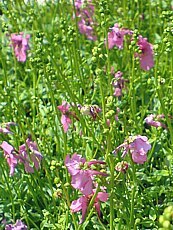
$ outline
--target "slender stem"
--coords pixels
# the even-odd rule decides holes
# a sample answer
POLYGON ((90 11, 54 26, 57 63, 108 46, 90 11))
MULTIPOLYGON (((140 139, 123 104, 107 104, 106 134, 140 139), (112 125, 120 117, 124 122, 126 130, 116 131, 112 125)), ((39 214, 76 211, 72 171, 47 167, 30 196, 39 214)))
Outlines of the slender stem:
POLYGON ((4 177, 6 185, 7 185, 8 189, 8 190, 10 197, 12 208, 12 217, 15 222, 15 212, 16 214, 15 208, 13 196, 12 191, 12 187, 11 189, 10 184, 8 176, 6 176, 6 173, 2 166, 2 164, 0 164, 0 166, 2 170, 1 171, 4 177))
POLYGON ((134 218, 135 220, 134 216, 135 218, 134 213, 135 199, 135 195, 137 183, 136 172, 136 168, 134 163, 131 158, 132 173, 133 175, 133 184, 131 196, 131 201, 130 214, 129 229, 130 230, 134 228, 134 218))

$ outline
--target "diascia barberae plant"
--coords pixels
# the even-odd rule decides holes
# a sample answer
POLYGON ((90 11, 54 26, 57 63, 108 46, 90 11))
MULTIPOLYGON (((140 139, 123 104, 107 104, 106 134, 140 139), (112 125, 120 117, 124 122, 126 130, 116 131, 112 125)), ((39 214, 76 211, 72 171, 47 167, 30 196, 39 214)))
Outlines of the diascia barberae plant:
POLYGON ((173 61, 173 2, 169 0, 152 1, 152 0, 143 1, 83 0, 25 0, 17 1, 0 1, 1 40, 0 59, 0 201, 0 228, 8 230, 37 229, 71 229, 79 230, 88 229, 126 229, 172 229, 173 181, 173 61))

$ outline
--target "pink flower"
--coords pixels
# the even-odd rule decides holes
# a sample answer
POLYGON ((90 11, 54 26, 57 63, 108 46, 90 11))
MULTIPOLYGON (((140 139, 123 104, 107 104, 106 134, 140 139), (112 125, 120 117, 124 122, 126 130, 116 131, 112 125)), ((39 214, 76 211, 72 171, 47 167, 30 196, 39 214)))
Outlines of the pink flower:
POLYGON ((4 151, 4 155, 10 168, 10 176, 13 176, 14 175, 15 167, 16 167, 18 162, 17 161, 18 159, 15 154, 15 150, 14 147, 9 144, 5 141, 4 140, 0 146, 3 150, 4 151))
POLYGON ((78 23, 79 30, 81 34, 85 34, 88 39, 91 40, 95 41, 97 38, 94 34, 93 29, 91 25, 92 25, 92 23, 88 23, 86 20, 82 18, 78 23))
POLYGON ((76 0, 75 3, 75 7, 76 9, 80 9, 81 8, 83 4, 83 0, 76 0))
POLYGON ((89 202, 87 196, 83 196, 78 199, 73 201, 72 202, 70 208, 72 212, 80 212, 78 211, 82 210, 82 218, 80 222, 80 224, 85 220, 85 216, 86 216, 87 209, 89 202))
POLYGON ((119 121, 119 117, 118 116, 120 112, 120 108, 118 106, 116 110, 115 120, 118 121, 119 121))
POLYGON ((138 135, 139 136, 136 136, 134 141, 129 144, 129 148, 132 155, 132 160, 136 163, 143 164, 147 159, 147 152, 151 149, 151 145, 149 144, 148 139, 146 136, 142 136, 138 135))
POLYGON ((84 5, 84 3, 88 4, 92 3, 92 0, 75 0, 75 8, 78 9, 82 8, 84 5))
POLYGON ((76 14, 79 19, 78 24, 79 29, 80 33, 85 35, 89 40, 91 40, 95 41, 97 38, 94 32, 93 25, 94 27, 95 23, 93 19, 94 13, 94 5, 92 5, 90 0, 86 1, 86 4, 84 4, 84 1, 83 1, 77 0, 79 1, 75 1, 75 6, 77 11, 76 14))
POLYGON ((148 139, 146 136, 136 135, 138 136, 131 137, 122 144, 116 148, 113 152, 115 155, 122 147, 124 150, 122 156, 123 158, 129 151, 131 154, 133 162, 140 164, 142 164, 147 161, 147 152, 151 149, 151 145, 149 144, 148 139))
POLYGON ((100 209, 100 200, 102 202, 106 202, 108 198, 108 193, 104 192, 98 192, 98 193, 95 199, 94 205, 98 214, 99 218, 101 214, 100 209))
POLYGON ((111 31, 112 32, 108 32, 108 48, 111 49, 115 46, 116 46, 120 49, 122 49, 123 48, 124 36, 127 34, 131 35, 132 33, 133 32, 129 30, 124 28, 119 28, 119 25, 116 23, 111 29, 110 27, 111 31))
POLYGON ((25 62, 26 60, 26 53, 29 48, 28 41, 29 43, 30 35, 28 34, 26 34, 25 38, 23 33, 22 31, 19 35, 15 34, 11 34, 11 44, 14 50, 15 55, 18 61, 21 62, 25 62))
POLYGON ((111 123, 110 119, 107 119, 106 122, 107 126, 110 128, 111 123))
POLYGON ((90 195, 92 192, 93 188, 93 184, 94 176, 96 175, 107 176, 107 174, 105 173, 94 170, 91 169, 91 165, 100 164, 105 164, 105 162, 99 160, 95 160, 87 162, 86 162, 85 158, 83 158, 79 155, 74 153, 70 159, 70 155, 67 155, 65 160, 65 164, 67 168, 69 173, 71 174, 72 178, 71 184, 75 189, 79 189, 84 195, 90 195))
POLYGON ((160 121, 156 121, 162 118, 164 118, 164 115, 156 115, 150 114, 152 115, 147 116, 144 121, 149 125, 156 127, 156 128, 159 127, 167 128, 167 126, 161 122, 160 121))
MULTIPOLYGON (((81 210, 82 210, 82 220, 81 218, 80 224, 84 222, 86 215, 88 206, 92 197, 94 194, 94 190, 93 190, 91 195, 89 196, 87 196, 85 195, 76 200, 72 201, 70 208, 72 212, 77 212, 81 210)), ((94 201, 94 206, 98 214, 99 217, 101 213, 100 210, 100 201, 102 202, 106 202, 108 198, 108 193, 104 192, 98 192, 98 193, 94 201)))
POLYGON ((15 224, 14 225, 10 224, 5 226, 5 230, 27 230, 28 229, 26 225, 20 220, 17 220, 15 224))
POLYGON ((126 80, 122 77, 123 73, 121 71, 117 71, 119 72, 115 73, 113 82, 112 84, 114 88, 114 93, 113 95, 117 97, 123 96, 122 95, 122 91, 125 87, 125 82, 128 80, 126 80))
POLYGON ((25 168, 25 171, 28 173, 34 173, 34 170, 38 170, 40 166, 40 163, 42 159, 42 155, 41 154, 38 150, 37 146, 35 142, 32 142, 29 138, 26 140, 26 144, 19 146, 19 151, 18 151, 12 146, 5 141, 3 141, 3 142, 0 146, 3 149, 5 158, 7 159, 7 162, 10 168, 10 176, 13 176, 14 174, 15 167, 17 166, 18 162, 23 163, 25 168), (31 152, 29 156, 27 150, 30 150, 31 152))
POLYGON ((38 150, 37 146, 35 142, 32 142, 29 138, 26 140, 26 144, 19 146, 19 155, 20 159, 19 161, 24 164, 25 170, 28 173, 34 173, 34 170, 38 170, 40 167, 40 163, 42 159, 43 156, 42 155, 38 150), (28 150, 32 151, 31 152, 28 156, 28 150))
POLYGON ((141 36, 140 35, 138 39, 138 43, 139 49, 140 49, 142 53, 140 54, 136 54, 140 59, 140 65, 141 69, 146 70, 150 70, 154 65, 154 58, 153 45, 148 42, 147 39, 148 38, 144 38, 141 36))
POLYGON ((67 113, 68 115, 70 106, 66 101, 63 101, 61 106, 60 104, 58 107, 58 109, 63 113, 61 114, 66 114, 67 113))
POLYGON ((12 132, 10 130, 10 126, 15 125, 17 124, 13 122, 9 122, 2 124, 2 126, 0 128, 0 133, 7 134, 12 134, 12 132))
POLYGON ((70 110, 69 112, 70 105, 66 103, 68 102, 64 101, 63 100, 62 105, 59 105, 58 108, 61 112, 62 114, 61 118, 61 122, 63 126, 64 131, 66 134, 67 130, 68 132, 69 126, 72 122, 69 116, 70 114, 70 110))

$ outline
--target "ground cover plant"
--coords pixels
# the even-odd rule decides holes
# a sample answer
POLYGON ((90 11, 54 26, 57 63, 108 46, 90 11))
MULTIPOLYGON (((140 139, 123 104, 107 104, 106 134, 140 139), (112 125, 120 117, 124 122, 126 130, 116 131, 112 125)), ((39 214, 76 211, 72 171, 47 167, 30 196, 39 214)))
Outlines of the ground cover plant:
POLYGON ((0 229, 29 229, 33 230, 54 229, 74 230, 91 229, 118 229, 123 230, 130 229, 173 229, 173 74, 173 1, 169 0, 124 0, 120 1, 108 0, 49 0, 45 1, 29 0, 0 0, 1 41, 0 46, 0 170, 0 229))

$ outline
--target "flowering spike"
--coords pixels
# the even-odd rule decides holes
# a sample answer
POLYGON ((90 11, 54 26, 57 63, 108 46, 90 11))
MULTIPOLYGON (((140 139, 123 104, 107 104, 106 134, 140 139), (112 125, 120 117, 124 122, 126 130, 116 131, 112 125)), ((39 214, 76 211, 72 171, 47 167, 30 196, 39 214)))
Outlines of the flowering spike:
POLYGON ((30 36, 29 34, 26 34, 25 38, 23 32, 19 33, 21 34, 11 34, 11 44, 14 50, 14 53, 16 57, 19 62, 25 62, 26 60, 26 53, 28 49, 29 51, 29 47, 28 43, 30 38, 30 36))
POLYGON ((159 128, 157 127, 167 128, 167 126, 163 123, 157 120, 164 118, 164 115, 163 114, 159 115, 155 115, 151 114, 152 115, 147 116, 144 121, 147 122, 145 123, 154 127, 159 128))
MULTIPOLYGON (((82 210, 82 218, 79 223, 82 224, 84 221, 86 217, 87 209, 90 202, 90 201, 94 195, 95 191, 96 190, 92 190, 92 194, 88 196, 86 195, 84 195, 76 200, 72 201, 70 208, 72 212, 77 212, 81 210, 82 210)), ((104 192, 98 192, 98 193, 95 198, 94 202, 94 206, 98 214, 99 217, 101 213, 100 208, 100 202, 106 202, 108 198, 108 193, 104 192)))
POLYGON ((15 154, 12 153, 15 151, 15 150, 13 146, 9 144, 5 141, 4 140, 0 146, 3 150, 4 151, 4 155, 10 168, 10 176, 13 176, 14 174, 15 168, 17 165, 18 161, 17 161, 18 159, 15 154))
POLYGON ((10 126, 15 125, 17 124, 14 122, 6 122, 8 123, 3 123, 1 127, 0 128, 0 133, 7 134, 13 134, 10 130, 10 126))
POLYGON ((132 33, 133 32, 129 30, 124 28, 119 28, 119 26, 116 22, 112 28, 110 28, 111 30, 112 31, 108 32, 108 48, 111 49, 115 46, 117 46, 117 48, 122 49, 123 49, 124 36, 127 34, 131 35, 132 33))
POLYGON ((153 45, 147 41, 147 38, 143 38, 142 36, 139 36, 138 41, 138 46, 142 53, 140 54, 136 54, 140 59, 140 65, 141 69, 148 71, 149 70, 154 66, 154 59, 153 55, 154 57, 153 45))
POLYGON ((17 220, 15 224, 14 225, 10 224, 5 226, 5 230, 27 230, 28 229, 26 225, 20 220, 17 220))
POLYGON ((105 162, 101 161, 93 160, 95 161, 86 162, 85 158, 82 158, 82 156, 74 153, 70 159, 70 155, 67 155, 65 160, 65 164, 67 168, 69 173, 71 174, 72 178, 71 184, 75 189, 79 189, 84 195, 90 195, 92 192, 93 186, 94 176, 99 175, 103 176, 107 176, 107 174, 96 170, 92 170, 91 167, 92 165, 99 164, 105 164, 105 162), (86 165, 88 167, 85 169, 86 165))
POLYGON ((61 106, 60 104, 57 108, 61 111, 62 115, 61 118, 61 122, 63 126, 64 131, 66 134, 67 130, 68 132, 69 126, 72 122, 69 116, 70 114, 70 110, 69 112, 70 105, 65 101, 63 101, 61 106))
POLYGON ((38 170, 40 167, 40 163, 42 159, 43 156, 42 155, 38 150, 36 143, 31 141, 32 140, 28 138, 26 141, 26 144, 19 146, 19 155, 20 159, 19 161, 24 164, 25 170, 28 173, 34 173, 34 170, 38 170), (31 152, 29 156, 27 152, 27 151, 27 147, 31 152), (32 167, 31 163, 35 164, 32 167))
POLYGON ((129 152, 131 153, 132 159, 134 163, 143 164, 147 159, 147 152, 151 149, 151 145, 149 144, 148 139, 146 136, 136 135, 138 136, 130 137, 129 138, 129 139, 124 141, 124 143, 117 147, 113 152, 115 155, 122 147, 124 150, 122 156, 123 157, 129 152))

